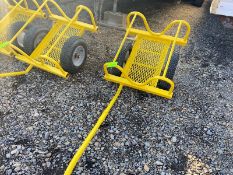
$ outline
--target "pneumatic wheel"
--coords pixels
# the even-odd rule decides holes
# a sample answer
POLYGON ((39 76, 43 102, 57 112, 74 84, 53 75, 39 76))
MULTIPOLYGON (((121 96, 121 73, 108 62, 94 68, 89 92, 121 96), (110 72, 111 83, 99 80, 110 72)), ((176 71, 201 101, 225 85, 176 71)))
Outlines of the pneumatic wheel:
POLYGON ((65 42, 63 47, 62 48, 60 60, 61 65, 64 70, 71 74, 74 74, 78 72, 84 65, 87 58, 87 45, 85 41, 81 38, 77 36, 72 36, 74 37, 71 37, 65 42))
POLYGON ((29 27, 27 31, 25 33, 23 44, 24 45, 24 49, 25 53, 29 54, 27 55, 31 55, 31 54, 40 43, 43 39, 48 33, 49 31, 49 27, 45 26, 36 25, 29 27))
MULTIPOLYGON (((8 37, 9 41, 10 40, 19 32, 24 25, 26 23, 23 21, 19 21, 14 23, 10 26, 8 37)), ((12 44, 22 50, 24 50, 24 46, 23 42, 25 35, 25 33, 29 27, 29 26, 25 28, 13 42, 12 44)))
POLYGON ((203 7, 202 6, 204 2, 204 0, 193 0, 192 4, 195 6, 199 7, 203 7))
MULTIPOLYGON (((174 53, 173 55, 169 66, 168 69, 166 76, 166 78, 171 79, 169 80, 173 80, 175 73, 179 60, 179 55, 178 53, 174 53)), ((170 84, 166 82, 159 80, 158 83, 158 88, 165 90, 169 90, 170 88, 170 84)))
MULTIPOLYGON (((130 43, 126 43, 123 47, 118 57, 117 61, 119 66, 123 68, 124 68, 125 65, 132 51, 132 50, 133 45, 131 41, 130 43)), ((116 76, 121 76, 121 71, 116 68, 109 68, 109 73, 116 76)))

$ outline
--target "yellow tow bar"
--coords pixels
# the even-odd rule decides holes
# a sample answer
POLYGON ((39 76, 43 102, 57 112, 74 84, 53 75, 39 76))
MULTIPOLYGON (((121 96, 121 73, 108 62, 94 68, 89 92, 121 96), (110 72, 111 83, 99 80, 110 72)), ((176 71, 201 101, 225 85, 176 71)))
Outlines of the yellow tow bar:
POLYGON ((65 172, 65 175, 71 175, 76 165, 83 154, 93 138, 96 134, 99 128, 105 120, 111 109, 114 105, 120 94, 124 86, 120 85, 115 95, 110 102, 106 109, 105 109, 100 117, 94 127, 90 132, 83 143, 82 144, 74 156, 70 163, 65 172))

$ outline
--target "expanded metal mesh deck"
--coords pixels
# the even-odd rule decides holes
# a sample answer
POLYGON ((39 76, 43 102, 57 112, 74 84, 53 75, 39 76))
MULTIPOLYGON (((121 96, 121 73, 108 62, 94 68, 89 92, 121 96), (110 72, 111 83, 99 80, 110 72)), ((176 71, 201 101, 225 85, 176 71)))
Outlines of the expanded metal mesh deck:
MULTIPOLYGON (((74 36, 78 36, 80 32, 80 30, 73 28, 70 27, 65 33, 65 35, 63 35, 57 44, 53 47, 51 52, 50 52, 48 56, 59 62, 60 60, 60 56, 62 48, 64 44, 70 37, 74 36)), ((47 55, 47 53, 51 47, 52 47, 54 43, 58 38, 64 30, 66 26, 65 25, 61 25, 59 30, 56 34, 50 41, 49 43, 43 51, 42 53, 43 55, 47 55)))
MULTIPOLYGON (((60 63, 60 59, 62 48, 67 40, 71 37, 74 36, 79 36, 81 32, 81 31, 75 28, 71 27, 69 27, 65 33, 59 40, 57 44, 55 46, 54 44, 57 40, 58 38, 64 30, 66 26, 64 25, 60 25, 57 23, 58 24, 54 25, 50 32, 51 33, 53 33, 53 31, 57 31, 46 45, 44 49, 43 50, 41 55, 46 55, 51 58, 55 61, 59 63, 60 63), (51 51, 49 50, 52 49, 51 51)), ((44 64, 46 64, 50 66, 55 67, 55 65, 49 61, 44 59, 44 64)), ((37 58, 37 60, 40 60, 40 58, 37 58)))
MULTIPOLYGON (((128 62, 126 66, 126 69, 128 69, 128 77, 132 79, 134 81, 138 83, 144 83, 149 79, 160 75, 171 43, 170 41, 158 41, 152 40, 148 38, 138 38, 134 45, 131 55, 128 62)), ((153 86, 157 86, 157 80, 151 82, 147 85, 153 86)))

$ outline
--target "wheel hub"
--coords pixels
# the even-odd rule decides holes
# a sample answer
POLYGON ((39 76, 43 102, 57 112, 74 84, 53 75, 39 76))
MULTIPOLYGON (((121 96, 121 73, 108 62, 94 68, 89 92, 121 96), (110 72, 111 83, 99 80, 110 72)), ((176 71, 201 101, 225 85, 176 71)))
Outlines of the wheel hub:
POLYGON ((73 54, 72 60, 74 65, 78 67, 82 65, 85 59, 86 53, 86 52, 83 46, 78 46, 75 50, 73 54))

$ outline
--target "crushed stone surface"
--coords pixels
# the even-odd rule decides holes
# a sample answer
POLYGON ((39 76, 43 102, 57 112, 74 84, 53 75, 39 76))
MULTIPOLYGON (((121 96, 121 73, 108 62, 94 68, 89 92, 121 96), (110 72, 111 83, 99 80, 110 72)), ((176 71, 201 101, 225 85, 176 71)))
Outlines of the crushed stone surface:
MULTIPOLYGON (((217 17, 209 14, 210 1, 205 1, 203 8, 197 8, 184 1, 180 4, 172 3, 150 3, 135 1, 132 6, 132 2, 125 2, 118 9, 126 14, 135 9, 145 14, 151 27, 155 31, 160 31, 171 21, 177 19, 183 19, 190 23, 192 29, 188 46, 180 50, 180 61, 176 72, 174 97, 171 101, 128 88, 124 88, 123 92, 104 123, 76 167, 74 174, 91 175, 117 174, 115 175, 135 175, 145 174, 152 175, 205 174, 228 175, 233 174, 233 63, 233 30, 228 30, 224 28, 217 17)), ((89 54, 85 67, 77 74, 71 76, 66 80, 35 68, 26 76, 4 78, 0 80, 0 174, 10 175, 23 174, 42 174, 47 175, 51 174, 58 175, 63 173, 72 157, 116 91, 118 86, 103 79, 103 64, 113 59, 115 51, 118 47, 124 35, 124 31, 99 26, 98 34, 89 34, 85 36, 89 47, 89 54)), ((21 70, 27 66, 19 62, 14 59, 0 56, 0 71, 21 70)), ((68 3, 67 6, 74 7, 74 5, 68 3)))

